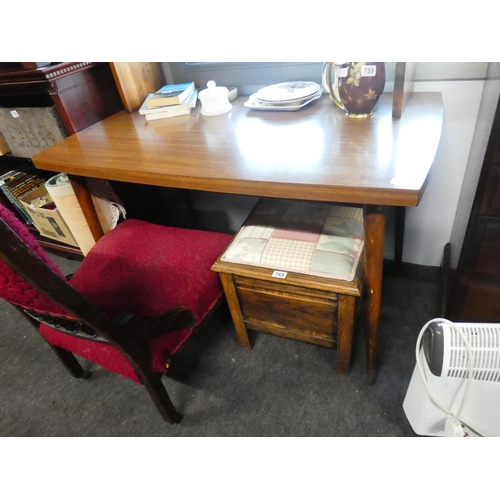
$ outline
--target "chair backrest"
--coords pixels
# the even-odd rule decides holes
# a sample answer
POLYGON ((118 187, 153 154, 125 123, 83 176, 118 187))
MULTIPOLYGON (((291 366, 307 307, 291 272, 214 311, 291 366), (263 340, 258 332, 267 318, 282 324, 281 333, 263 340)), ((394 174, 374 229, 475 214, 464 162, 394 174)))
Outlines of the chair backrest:
POLYGON ((120 333, 119 325, 108 317, 104 312, 89 301, 70 285, 60 270, 51 260, 32 234, 17 218, 12 212, 0 204, 0 297, 22 309, 40 314, 79 320, 96 332, 101 332, 107 340, 112 341, 118 337, 120 333))
MULTIPOLYGON (((0 297, 23 308, 50 313, 66 315, 65 311, 23 278, 8 262, 14 263, 21 260, 19 256, 19 248, 31 249, 29 261, 22 264, 26 264, 32 261, 31 254, 47 266, 59 278, 65 280, 63 273, 49 258, 34 236, 24 224, 9 210, 4 206, 0 204, 0 224, 1 238, 0 255, 0 297), (8 254, 12 254, 12 259, 8 259, 8 254)), ((22 270, 28 267, 23 265, 22 270)))

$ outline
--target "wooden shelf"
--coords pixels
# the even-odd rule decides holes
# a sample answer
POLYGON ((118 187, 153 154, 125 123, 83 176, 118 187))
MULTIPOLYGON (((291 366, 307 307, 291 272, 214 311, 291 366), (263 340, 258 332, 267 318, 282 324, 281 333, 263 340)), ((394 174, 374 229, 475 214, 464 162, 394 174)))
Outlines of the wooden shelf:
POLYGON ((83 254, 79 248, 73 247, 57 241, 56 240, 52 240, 40 235, 36 229, 30 227, 30 230, 35 234, 38 241, 42 247, 54 253, 63 257, 70 258, 74 258, 83 259, 83 254))
MULTIPOLYGON (((65 244, 45 237, 41 236, 35 226, 27 225, 30 232, 35 235, 36 238, 42 247, 64 257, 72 258, 77 257, 82 258, 83 255, 80 249, 65 244)), ((32 164, 30 159, 6 155, 4 156, 0 156, 0 175, 10 170, 14 170, 23 166, 26 166, 26 161, 32 164)), ((15 215, 24 223, 24 222, 18 214, 16 209, 12 206, 10 202, 0 190, 0 203, 10 208, 15 215)), ((45 176, 48 178, 54 173, 44 172, 40 172, 40 175, 45 176)))

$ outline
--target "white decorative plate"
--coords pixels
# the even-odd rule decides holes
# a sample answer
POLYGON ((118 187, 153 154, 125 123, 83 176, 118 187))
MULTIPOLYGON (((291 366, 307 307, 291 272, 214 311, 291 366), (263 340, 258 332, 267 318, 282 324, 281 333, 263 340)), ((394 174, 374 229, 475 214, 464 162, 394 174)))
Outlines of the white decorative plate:
POLYGON ((304 81, 290 81, 269 86, 259 90, 255 95, 259 100, 273 102, 273 103, 291 101, 299 99, 303 99, 312 96, 320 90, 320 85, 314 82, 304 81))
POLYGON ((293 111, 298 110, 305 106, 311 102, 317 99, 322 96, 322 91, 320 90, 309 97, 289 102, 266 102, 261 100, 257 98, 257 94, 251 95, 248 100, 244 104, 244 106, 254 110, 275 111, 277 110, 282 111, 293 111))

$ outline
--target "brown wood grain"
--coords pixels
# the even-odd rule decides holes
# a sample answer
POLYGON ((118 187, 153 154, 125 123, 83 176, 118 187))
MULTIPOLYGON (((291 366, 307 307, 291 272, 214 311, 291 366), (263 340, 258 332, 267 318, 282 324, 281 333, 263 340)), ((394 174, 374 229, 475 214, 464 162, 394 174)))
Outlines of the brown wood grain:
POLYGON ((338 314, 337 337, 337 349, 338 353, 337 360, 337 371, 342 374, 347 374, 349 371, 352 351, 353 335, 355 312, 355 298, 347 295, 339 295, 338 314))
POLYGON ((369 383, 374 384, 376 377, 376 371, 378 351, 378 338, 382 291, 382 281, 385 227, 385 206, 365 206, 364 213, 365 239, 364 265, 365 269, 366 317, 367 338, 366 336, 367 354, 368 378, 369 383))
POLYGON ((240 342, 243 347, 250 350, 251 346, 238 299, 234 283, 233 275, 226 273, 221 273, 219 274, 224 291, 235 329, 240 342))
POLYGON ((136 111, 140 108, 148 94, 157 91, 161 86, 165 84, 165 78, 159 62, 110 62, 109 64, 124 106, 129 113, 136 111))
POLYGON ((274 270, 256 266, 224 262, 219 258, 210 269, 219 273, 224 289, 237 335, 243 347, 247 349, 252 348, 248 333, 251 330, 309 343, 338 350, 338 372, 344 374, 349 372, 352 347, 352 339, 356 298, 360 297, 363 278, 363 264, 359 265, 354 279, 350 282, 314 276, 298 273, 288 272, 285 280, 271 277, 274 270))
POLYGON ((392 119, 392 94, 382 95, 371 119, 358 120, 349 118, 325 96, 297 112, 259 112, 244 107, 245 97, 235 100, 231 112, 215 117, 201 116, 198 108, 189 115, 148 122, 138 113, 120 112, 73 135, 36 155, 32 159, 37 168, 111 180, 235 194, 280 197, 326 201, 408 206, 418 205, 439 143, 443 116, 442 100, 440 93, 415 93, 400 120, 392 119))
POLYGON ((397 62, 395 69, 395 76, 393 98, 393 118, 401 118, 403 111, 412 95, 414 88, 415 66, 415 62, 397 62))
POLYGON ((92 235, 95 241, 98 241, 104 234, 104 232, 98 218, 94 203, 85 181, 85 178, 77 176, 71 176, 70 181, 73 190, 87 222, 92 235))

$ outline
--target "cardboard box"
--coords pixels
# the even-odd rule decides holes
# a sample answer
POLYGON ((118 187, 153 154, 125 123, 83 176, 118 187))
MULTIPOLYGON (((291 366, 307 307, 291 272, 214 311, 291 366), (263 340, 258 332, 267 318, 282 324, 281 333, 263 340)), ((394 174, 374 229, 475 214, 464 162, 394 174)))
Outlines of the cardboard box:
POLYGON ((35 207, 30 203, 35 199, 46 196, 50 197, 45 186, 42 186, 19 199, 31 217, 35 226, 39 231, 42 236, 59 241, 78 248, 79 246, 57 208, 54 204, 52 209, 35 207))

